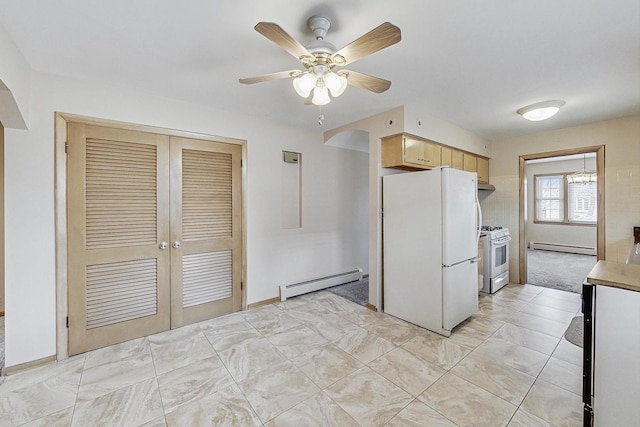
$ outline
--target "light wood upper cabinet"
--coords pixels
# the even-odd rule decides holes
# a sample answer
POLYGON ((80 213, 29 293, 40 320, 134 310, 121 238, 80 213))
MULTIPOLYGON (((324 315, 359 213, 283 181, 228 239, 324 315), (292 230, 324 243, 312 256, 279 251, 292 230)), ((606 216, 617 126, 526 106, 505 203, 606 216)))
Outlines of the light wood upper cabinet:
POLYGON ((435 167, 440 166, 441 148, 440 146, 434 143, 423 141, 423 156, 422 160, 424 164, 430 167, 435 167))
POLYGON ((402 139, 404 153, 403 158, 403 162, 418 165, 423 165, 422 160, 424 153, 423 145, 422 141, 417 140, 404 137, 402 139))
POLYGON ((451 167, 462 170, 463 168, 463 159, 464 153, 458 150, 453 149, 455 150, 452 150, 452 162, 451 167))
POLYGON ((396 135, 382 140, 382 166, 413 169, 429 169, 435 167, 440 166, 440 146, 435 143, 402 135, 396 135))
POLYGON ((481 157, 477 157, 477 176, 478 183, 483 184, 489 184, 489 160, 481 157))
POLYGON ((463 153, 463 170, 471 172, 476 172, 477 170, 477 158, 475 155, 467 153, 463 153))
POLYGON ((446 147, 442 146, 444 147, 441 147, 441 166, 448 166, 453 167, 452 165, 452 161, 453 149, 446 147))
POLYGON ((382 167, 416 170, 429 169, 439 166, 449 166, 456 169, 478 173, 478 183, 489 183, 489 166, 488 159, 431 141, 403 134, 390 136, 382 139, 382 167))

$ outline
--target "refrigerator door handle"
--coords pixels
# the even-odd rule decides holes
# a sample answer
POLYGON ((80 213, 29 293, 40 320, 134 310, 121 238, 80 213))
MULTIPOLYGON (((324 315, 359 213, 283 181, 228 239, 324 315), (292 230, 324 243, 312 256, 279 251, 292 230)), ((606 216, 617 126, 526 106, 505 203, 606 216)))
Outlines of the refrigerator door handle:
POLYGON ((476 243, 479 243, 480 236, 481 232, 482 220, 482 214, 481 207, 478 196, 476 191, 476 203, 477 209, 476 222, 477 220, 476 229, 476 243))
POLYGON ((476 257, 471 259, 466 259, 462 261, 457 262, 452 264, 442 264, 443 268, 448 268, 452 267, 465 263, 469 262, 470 263, 475 263, 479 261, 480 259, 480 257, 476 257))

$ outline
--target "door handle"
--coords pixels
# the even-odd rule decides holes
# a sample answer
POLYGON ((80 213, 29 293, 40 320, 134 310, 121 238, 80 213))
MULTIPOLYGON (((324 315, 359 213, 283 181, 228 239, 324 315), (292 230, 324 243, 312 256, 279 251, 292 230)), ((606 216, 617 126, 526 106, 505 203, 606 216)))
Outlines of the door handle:
POLYGON ((159 248, 162 250, 166 249, 168 246, 167 242, 164 242, 164 241, 159 244, 159 248))
POLYGON ((174 249, 178 249, 180 246, 181 245, 179 241, 174 241, 172 245, 172 246, 174 249))

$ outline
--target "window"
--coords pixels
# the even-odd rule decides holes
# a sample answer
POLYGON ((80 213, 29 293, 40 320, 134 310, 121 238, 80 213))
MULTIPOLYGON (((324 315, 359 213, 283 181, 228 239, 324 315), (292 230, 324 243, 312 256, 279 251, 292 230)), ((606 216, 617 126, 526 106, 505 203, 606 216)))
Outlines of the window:
POLYGON ((597 182, 591 182, 584 184, 572 184, 568 185, 568 218, 569 222, 591 223, 596 223, 597 217, 597 182))
POLYGON ((564 175, 555 175, 551 176, 535 176, 536 192, 536 221, 549 222, 563 222, 564 218, 564 175))
POLYGON ((567 184, 566 174, 555 174, 551 175, 534 175, 535 195, 534 205, 535 213, 535 222, 544 223, 579 224, 595 224, 597 220, 597 183, 593 182, 585 184, 567 184))

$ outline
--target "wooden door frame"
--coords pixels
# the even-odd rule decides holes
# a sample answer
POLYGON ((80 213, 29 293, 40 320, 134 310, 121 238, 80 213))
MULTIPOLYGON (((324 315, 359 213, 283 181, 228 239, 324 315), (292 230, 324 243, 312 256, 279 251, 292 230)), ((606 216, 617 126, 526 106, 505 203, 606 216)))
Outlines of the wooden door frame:
POLYGON ((68 293, 68 277, 67 206, 67 160, 65 146, 67 139, 67 123, 72 122, 144 132, 216 142, 242 145, 242 186, 241 205, 242 241, 241 262, 242 266, 241 281, 241 310, 247 309, 246 296, 247 292, 246 279, 246 251, 247 233, 246 221, 247 147, 247 141, 238 139, 164 128, 96 118, 66 113, 54 112, 55 127, 54 131, 55 187, 55 218, 56 260, 56 352, 58 360, 68 358, 68 331, 67 327, 68 305, 67 299, 68 293))
POLYGON ((583 154, 596 153, 597 193, 597 213, 596 232, 597 236, 596 247, 597 260, 605 260, 605 241, 605 145, 598 146, 582 147, 578 148, 524 155, 519 156, 519 283, 523 284, 526 283, 527 272, 526 223, 525 216, 526 212, 525 187, 525 167, 526 161, 530 160, 579 154, 583 154))

